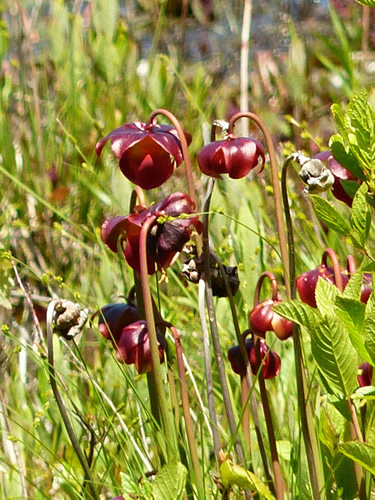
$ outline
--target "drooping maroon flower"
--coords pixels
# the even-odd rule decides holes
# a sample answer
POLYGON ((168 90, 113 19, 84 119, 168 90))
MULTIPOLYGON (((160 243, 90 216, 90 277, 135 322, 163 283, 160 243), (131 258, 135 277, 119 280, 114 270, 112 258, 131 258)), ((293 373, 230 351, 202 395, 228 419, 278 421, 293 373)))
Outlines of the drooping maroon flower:
MULTIPOLYGON (((281 367, 281 360, 277 353, 276 353, 269 348, 262 339, 260 342, 260 349, 261 359, 264 360, 262 367, 262 371, 264 379, 270 379, 276 377, 280 371, 281 367)), ((231 364, 233 371, 241 376, 245 376, 246 372, 246 367, 241 354, 240 347, 238 346, 232 346, 228 351, 228 358, 231 364)), ((249 356, 250 366, 253 374, 257 375, 257 367, 255 346, 252 338, 245 339, 245 347, 249 356)))
POLYGON ((104 306, 100 309, 100 312, 98 324, 98 328, 100 332, 106 339, 118 342, 123 328, 136 321, 139 319, 136 307, 125 303, 112 303, 104 306))
POLYGON ((357 376, 357 380, 360 387, 370 386, 372 385, 372 381, 373 367, 367 362, 365 362, 360 365, 358 370, 359 374, 357 376))
MULTIPOLYGON (((140 320, 128 325, 122 329, 121 334, 116 346, 117 351, 115 356, 120 363, 125 363, 129 365, 135 364, 138 373, 145 373, 152 370, 152 360, 151 356, 149 335, 147 329, 147 325, 146 321, 140 320)), ((158 346, 160 362, 164 361, 163 349, 160 341, 158 338, 158 346)))
POLYGON ((335 198, 343 202, 351 207, 353 202, 353 200, 348 194, 345 190, 341 181, 354 181, 360 184, 362 181, 354 176, 351 172, 344 167, 334 158, 329 150, 316 154, 314 157, 323 161, 328 160, 328 167, 333 175, 334 177, 334 182, 331 191, 335 198))
POLYGON ((281 302, 280 300, 268 299, 257 304, 252 310, 249 315, 249 321, 251 330, 259 336, 265 338, 266 331, 273 331, 280 340, 285 340, 292 335, 293 326, 293 322, 281 317, 277 313, 272 310, 273 306, 281 302))
POLYGON ((160 222, 156 221, 151 227, 147 239, 147 249, 148 273, 152 275, 155 271, 155 264, 159 269, 168 267, 190 238, 193 231, 201 232, 202 226, 198 216, 194 214, 195 204, 186 194, 177 192, 170 195, 165 199, 146 208, 139 206, 133 215, 116 217, 103 223, 101 233, 102 239, 112 251, 117 252, 117 243, 120 237, 121 246, 125 241, 125 257, 129 265, 139 273, 140 269, 139 240, 142 227, 146 220, 152 216, 160 217, 164 216, 173 218, 188 215, 186 217, 160 222))
POLYGON ((263 147, 260 142, 254 139, 242 137, 236 137, 233 135, 228 135, 228 139, 212 142, 203 147, 198 156, 198 163, 201 171, 206 175, 217 178, 221 178, 221 174, 227 174, 234 179, 238 179, 246 176, 249 172, 260 164, 260 170, 263 169, 265 162, 265 155, 263 147))
MULTIPOLYGON (((172 175, 174 167, 181 164, 183 160, 180 141, 176 129, 169 125, 159 124, 154 120, 149 126, 141 122, 127 123, 113 131, 97 143, 96 152, 99 157, 106 142, 110 140, 113 153, 120 161, 120 168, 122 172, 130 181, 144 189, 151 189, 160 186, 172 175)), ((186 142, 191 143, 191 135, 185 132, 186 142)))
MULTIPOLYGON (((322 264, 314 269, 306 272, 299 276, 296 281, 297 289, 300 297, 302 301, 313 307, 317 307, 315 292, 318 280, 319 277, 333 284, 336 284, 333 267, 322 264)), ((349 280, 348 274, 341 273, 343 287, 344 289, 349 280)))

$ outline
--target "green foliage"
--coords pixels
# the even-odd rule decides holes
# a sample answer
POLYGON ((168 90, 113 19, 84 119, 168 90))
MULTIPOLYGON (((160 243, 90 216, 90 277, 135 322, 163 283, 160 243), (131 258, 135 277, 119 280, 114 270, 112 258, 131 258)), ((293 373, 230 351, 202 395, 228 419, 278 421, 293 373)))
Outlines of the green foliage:
POLYGON ((267 500, 274 500, 275 497, 272 495, 269 489, 256 475, 240 466, 227 459, 220 466, 220 478, 225 488, 236 486, 242 489, 247 489, 254 490, 267 500))
POLYGON ((347 456, 356 462, 364 467, 373 474, 375 474, 375 447, 365 443, 355 442, 345 442, 347 443, 340 444, 339 447, 340 452, 347 456))
POLYGON ((371 7, 375 7, 375 0, 356 0, 356 2, 362 5, 371 7))

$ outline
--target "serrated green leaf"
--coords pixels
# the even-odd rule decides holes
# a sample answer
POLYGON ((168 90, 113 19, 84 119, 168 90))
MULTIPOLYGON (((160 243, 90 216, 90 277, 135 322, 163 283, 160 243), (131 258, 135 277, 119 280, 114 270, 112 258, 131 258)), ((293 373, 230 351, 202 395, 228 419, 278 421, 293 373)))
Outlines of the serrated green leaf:
POLYGON ((322 316, 330 316, 334 315, 334 311, 335 299, 340 293, 337 287, 333 284, 319 277, 315 291, 315 296, 318 309, 322 316))
POLYGON ((341 214, 333 205, 323 198, 319 196, 312 195, 311 197, 313 201, 315 210, 318 218, 328 227, 338 233, 343 235, 347 235, 350 233, 351 229, 347 221, 341 214))
POLYGON ((350 341, 360 357, 366 361, 371 362, 371 359, 365 346, 364 324, 365 318, 365 312, 366 306, 361 301, 337 296, 335 304, 335 313, 345 327, 349 335, 350 341))
POLYGON ((355 393, 352 394, 351 399, 359 399, 374 400, 375 398, 375 387, 373 386, 365 386, 357 389, 355 393))
POLYGON ((375 312, 366 317, 364 324, 364 328, 365 344, 366 349, 370 358, 365 360, 368 361, 373 365, 375 365, 375 312))
POLYGON ((343 292, 342 296, 345 298, 349 299, 358 300, 360 299, 362 283, 363 283, 363 276, 362 272, 357 272, 351 276, 343 292))
POLYGON ((298 324, 307 328, 310 328, 319 320, 320 316, 319 312, 314 308, 302 302, 297 300, 289 301, 282 302, 272 307, 275 312, 281 316, 298 324))
POLYGON ((350 221, 352 229, 351 237, 355 236, 355 238, 359 245, 359 248, 364 248, 366 244, 370 228, 371 222, 371 215, 370 208, 368 204, 366 199, 366 195, 368 191, 368 187, 366 183, 362 183, 354 196, 351 214, 350 221))
POLYGON ((167 464, 161 468, 152 484, 152 498, 155 500, 179 500, 184 497, 187 472, 186 467, 180 463, 175 464, 167 464))
POLYGON ((344 115, 340 106, 336 103, 333 103, 331 107, 331 111, 336 125, 341 135, 345 139, 347 139, 347 135, 344 117, 344 115))
POLYGON ((375 447, 365 443, 354 441, 356 442, 347 442, 339 445, 339 451, 356 462, 362 465, 362 466, 373 474, 375 474, 375 447))
POLYGON ((375 0, 356 0, 356 2, 364 6, 366 6, 375 7, 375 0))
POLYGON ((348 170, 356 177, 362 180, 365 179, 363 175, 362 171, 359 165, 358 161, 351 151, 345 145, 344 138, 340 135, 336 134, 330 137, 329 143, 329 147, 332 154, 335 159, 344 167, 348 170))
POLYGON ((349 336, 343 325, 337 318, 327 316, 313 327, 311 335, 311 349, 320 374, 326 381, 326 387, 330 389, 332 394, 348 398, 352 393, 357 385, 357 360, 358 356, 350 341, 349 336))
POLYGON ((237 486, 242 489, 248 489, 255 490, 259 493, 261 497, 267 500, 274 500, 274 497, 265 483, 258 478, 255 474, 234 463, 230 460, 225 460, 220 466, 220 478, 225 488, 232 486, 237 486))

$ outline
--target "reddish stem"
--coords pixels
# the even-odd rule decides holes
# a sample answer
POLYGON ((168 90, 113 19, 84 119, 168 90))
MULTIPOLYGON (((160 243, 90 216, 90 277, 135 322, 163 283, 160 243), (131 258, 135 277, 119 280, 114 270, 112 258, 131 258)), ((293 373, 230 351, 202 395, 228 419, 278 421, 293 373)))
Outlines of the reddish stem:
POLYGON ((322 257, 322 264, 326 266, 327 266, 327 260, 328 256, 329 256, 331 260, 334 273, 335 284, 338 289, 339 289, 341 293, 343 290, 343 285, 342 278, 339 261, 337 255, 332 248, 328 248, 324 250, 322 257))
POLYGON ((257 282, 254 293, 254 303, 253 305, 254 307, 259 303, 260 299, 260 294, 262 285, 265 279, 267 278, 271 281, 272 289, 272 300, 275 301, 278 299, 278 289, 277 280, 275 276, 272 272, 267 271, 262 273, 261 274, 257 282))
POLYGON ((350 277, 356 272, 356 264, 353 256, 352 255, 348 255, 347 258, 347 270, 350 277))

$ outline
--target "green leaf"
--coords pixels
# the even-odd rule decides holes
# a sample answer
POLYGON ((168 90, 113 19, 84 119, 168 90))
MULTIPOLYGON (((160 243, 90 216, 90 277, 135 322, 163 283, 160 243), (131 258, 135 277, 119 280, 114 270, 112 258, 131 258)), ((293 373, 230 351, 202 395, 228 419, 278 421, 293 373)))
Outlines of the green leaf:
POLYGON ((234 463, 230 460, 225 460, 220 467, 220 478, 225 488, 232 486, 237 486, 242 489, 247 489, 256 490, 262 498, 269 500, 274 500, 274 497, 265 483, 264 483, 253 473, 234 463))
POLYGON ((356 247, 363 249, 366 245, 371 223, 371 214, 369 206, 366 199, 366 195, 368 191, 368 187, 366 183, 362 183, 354 196, 350 220, 352 230, 350 237, 356 247))
POLYGON ((330 150, 333 156, 337 161, 341 165, 351 172, 354 176, 362 180, 365 179, 356 157, 345 145, 343 137, 337 134, 330 137, 329 146, 330 150))
POLYGON ((313 201, 315 210, 318 218, 328 227, 338 233, 343 235, 347 235, 350 233, 351 229, 345 218, 341 214, 333 205, 323 198, 319 196, 312 195, 311 197, 313 201))
POLYGON ((357 386, 357 354, 342 323, 337 318, 327 316, 314 326, 311 333, 311 349, 321 376, 325 379, 326 387, 331 389, 331 393, 340 396, 344 395, 347 399, 357 386))
POLYGON ((375 0, 356 0, 356 2, 364 6, 366 6, 375 7, 375 0))
POLYGON ((186 467, 180 463, 175 464, 167 464, 161 468, 152 484, 152 498, 155 500, 179 500, 184 497, 187 472, 186 467))
POLYGON ((352 344, 361 358, 369 362, 372 362, 365 346, 364 323, 366 306, 361 301, 337 296, 335 304, 335 313, 344 325, 347 331, 352 344))
POLYGON ((364 326, 365 346, 368 353, 370 359, 365 359, 375 366, 375 313, 373 313, 366 317, 365 321, 364 326))
POLYGON ((303 327, 310 328, 314 325, 320 316, 320 315, 316 309, 302 302, 297 300, 289 301, 282 302, 272 307, 275 312, 281 316, 298 324, 303 327))
POLYGON ((359 399, 374 400, 375 398, 375 387, 373 386, 365 386, 357 389, 355 393, 352 394, 351 399, 359 399))
POLYGON ((340 293, 337 287, 333 284, 319 277, 318 280, 315 292, 315 296, 318 309, 322 316, 330 316, 334 315, 334 306, 336 298, 340 293))
POLYGON ((365 443, 354 441, 356 442, 347 442, 339 445, 339 451, 345 455, 361 465, 371 473, 375 475, 375 447, 365 443))
POLYGON ((343 297, 348 299, 359 300, 360 298, 361 293, 361 289, 363 282, 363 276, 362 272, 355 272, 350 278, 342 294, 343 297))

